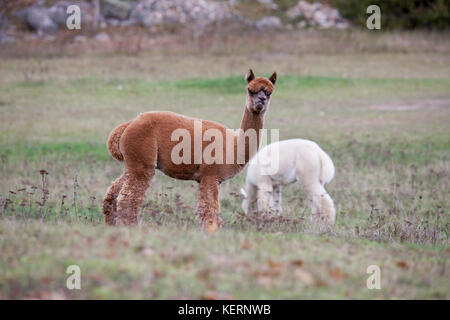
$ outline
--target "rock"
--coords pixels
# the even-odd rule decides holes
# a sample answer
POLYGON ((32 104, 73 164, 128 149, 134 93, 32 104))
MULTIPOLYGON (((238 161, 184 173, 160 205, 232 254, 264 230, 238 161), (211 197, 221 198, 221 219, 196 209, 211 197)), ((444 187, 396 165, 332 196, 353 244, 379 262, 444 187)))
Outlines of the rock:
POLYGON ((53 42, 56 38, 56 36, 55 35, 45 34, 41 39, 47 42, 53 42))
POLYGON ((59 28, 66 28, 66 24, 68 16, 67 9, 70 5, 75 5, 79 6, 81 13, 81 20, 82 26, 91 27, 95 28, 96 22, 96 15, 94 6, 90 2, 82 1, 67 1, 63 0, 54 2, 52 6, 48 7, 44 7, 45 3, 38 3, 32 6, 13 13, 14 16, 22 20, 33 29, 38 31, 39 34, 53 34, 57 32, 59 28))
POLYGON ((62 1, 65 5, 65 10, 70 5, 77 5, 80 7, 81 15, 81 20, 82 28, 90 28, 94 30, 97 29, 98 25, 103 19, 99 12, 99 8, 96 7, 96 1, 87 2, 83 1, 62 1))
POLYGON ((297 5, 292 8, 288 10, 286 14, 289 19, 298 21, 302 19, 306 19, 297 25, 298 28, 303 28, 308 25, 313 26, 317 26, 322 29, 333 28, 338 28, 343 29, 349 27, 349 23, 344 19, 341 16, 338 10, 334 8, 328 6, 324 6, 318 2, 310 3, 304 0, 300 0, 297 5))
POLYGON ((272 1, 274 0, 259 0, 257 1, 265 6, 265 7, 269 9, 276 10, 278 9, 278 5, 277 4, 272 1))
POLYGON ((317 2, 315 3, 310 3, 306 1, 302 0, 296 5, 302 11, 307 20, 313 19, 312 18, 314 14, 317 10, 321 9, 322 6, 323 5, 317 2))
POLYGON ((338 21, 343 20, 338 10, 334 8, 328 7, 324 7, 322 10, 325 15, 326 15, 329 20, 334 21, 338 21))
POLYGON ((65 27, 68 16, 67 12, 67 8, 70 4, 66 3, 65 1, 61 1, 61 2, 56 3, 51 7, 49 9, 49 15, 53 22, 59 26, 65 27))
POLYGON ((323 11, 318 10, 316 11, 315 11, 312 17, 312 19, 319 27, 324 28, 328 28, 332 26, 332 24, 328 21, 328 17, 327 16, 323 11))
POLYGON ((113 18, 121 20, 123 20, 127 19, 132 9, 132 7, 130 3, 124 0, 102 0, 101 5, 101 14, 106 18, 113 18))
POLYGON ((87 40, 86 36, 80 35, 78 35, 74 37, 73 41, 78 43, 82 43, 87 41, 87 40))
POLYGON ((111 26, 115 27, 120 25, 121 23, 122 22, 118 19, 112 18, 108 18, 107 17, 106 22, 109 26, 111 26))
POLYGON ((308 23, 304 20, 300 21, 297 25, 297 28, 301 29, 306 28, 307 24, 308 23))
POLYGON ((286 12, 286 15, 289 19, 294 20, 298 18, 303 16, 303 11, 297 6, 294 7, 290 9, 286 12))
POLYGON ((281 18, 279 18, 275 16, 267 16, 269 17, 264 17, 256 22, 255 25, 258 29, 271 29, 278 28, 278 29, 283 27, 283 25, 280 19, 281 18))
POLYGON ((50 17, 50 13, 48 9, 44 8, 31 7, 26 10, 25 19, 26 23, 32 28, 40 33, 54 34, 58 31, 58 27, 53 21, 50 17))
POLYGON ((13 12, 12 12, 11 16, 18 19, 25 21, 26 21, 26 18, 27 12, 29 8, 24 8, 22 9, 17 10, 13 12))
POLYGON ((126 27, 135 25, 139 24, 139 21, 136 19, 131 17, 126 20, 121 21, 120 26, 126 27))
POLYGON ((110 38, 108 34, 104 32, 102 32, 95 35, 93 39, 100 42, 109 42, 110 40, 110 38))
POLYGON ((340 21, 335 24, 335 27, 338 29, 348 29, 350 27, 350 23, 347 21, 340 21))
POLYGON ((159 12, 152 12, 142 11, 144 12, 139 12, 134 14, 133 17, 135 20, 139 22, 142 26, 146 27, 150 27, 163 23, 164 19, 163 15, 159 12))
POLYGON ((208 0, 167 0, 163 1, 155 0, 142 0, 132 10, 130 18, 145 27, 151 27, 162 24, 181 25, 194 22, 195 26, 203 27, 211 23, 234 18, 232 11, 227 3, 208 0))
MULTIPOLYGON (((55 34, 59 28, 65 28, 68 16, 67 9, 69 5, 78 5, 81 10, 82 29, 88 28, 88 32, 99 32, 101 28, 105 28, 109 26, 119 26, 123 27, 138 25, 151 29, 155 32, 163 30, 167 27, 174 30, 185 29, 191 30, 196 34, 202 34, 212 24, 219 26, 243 25, 259 29, 302 28, 309 26, 321 28, 334 28, 345 29, 351 25, 341 16, 338 10, 327 5, 323 5, 319 2, 298 1, 297 5, 285 12, 290 21, 285 27, 277 16, 268 16, 256 21, 252 21, 240 14, 238 10, 233 7, 239 0, 139 0, 54 0, 50 1, 36 0, 33 6, 13 13, 16 17, 20 17, 32 28, 38 31, 38 35, 55 34)), ((275 0, 257 0, 269 10, 279 9, 275 0)), ((111 41, 108 35, 101 33, 94 37, 97 41, 111 41)))
MULTIPOLYGON (((82 30, 86 27, 91 30, 113 26, 129 26, 138 24, 142 26, 152 28, 159 25, 184 25, 191 24, 195 30, 200 32, 210 24, 227 20, 237 23, 243 23, 242 19, 237 19, 238 14, 233 10, 229 3, 224 1, 202 0, 144 0, 140 1, 132 0, 95 0, 91 1, 81 0, 67 0, 51 1, 52 5, 48 8, 45 1, 36 0, 35 5, 21 12, 17 12, 17 16, 22 16, 33 29, 40 30, 51 33, 57 31, 58 27, 64 28, 68 17, 67 8, 71 5, 78 5, 81 10, 82 30)), ((274 0, 261 0, 268 4, 274 0)))

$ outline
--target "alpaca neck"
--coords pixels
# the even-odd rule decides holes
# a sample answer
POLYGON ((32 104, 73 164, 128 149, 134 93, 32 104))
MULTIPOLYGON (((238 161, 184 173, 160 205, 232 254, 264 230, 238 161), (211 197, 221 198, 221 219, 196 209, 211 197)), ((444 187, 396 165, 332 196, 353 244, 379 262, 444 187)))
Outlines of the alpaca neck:
POLYGON ((245 139, 245 155, 245 163, 247 163, 255 154, 258 150, 260 145, 261 137, 261 129, 263 128, 264 118, 264 113, 257 114, 252 112, 248 110, 246 105, 244 112, 243 118, 241 123, 240 130, 238 135, 238 139, 245 139), (250 144, 249 138, 245 138, 246 133, 248 133, 248 130, 254 130, 256 134, 257 140, 256 149, 251 147, 250 144))
POLYGON ((243 117, 240 128, 243 132, 244 134, 248 129, 253 129, 257 132, 258 136, 258 144, 259 146, 260 135, 260 131, 263 127, 264 121, 264 114, 262 113, 259 114, 249 111, 247 107, 245 107, 243 117))

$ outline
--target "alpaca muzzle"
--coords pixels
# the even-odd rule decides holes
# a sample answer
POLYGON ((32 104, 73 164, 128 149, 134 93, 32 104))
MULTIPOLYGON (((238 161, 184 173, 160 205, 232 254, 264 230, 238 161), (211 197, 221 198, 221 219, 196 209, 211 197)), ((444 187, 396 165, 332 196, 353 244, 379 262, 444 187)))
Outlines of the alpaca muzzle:
POLYGON ((259 113, 260 112, 264 109, 264 104, 262 103, 257 103, 255 106, 255 111, 259 113))

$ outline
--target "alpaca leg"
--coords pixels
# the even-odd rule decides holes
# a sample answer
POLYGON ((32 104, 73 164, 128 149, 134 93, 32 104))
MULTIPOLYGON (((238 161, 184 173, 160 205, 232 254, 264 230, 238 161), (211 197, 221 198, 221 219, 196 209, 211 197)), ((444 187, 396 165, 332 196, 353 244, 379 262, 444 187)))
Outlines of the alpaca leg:
POLYGON ((123 225, 128 225, 137 224, 137 219, 141 203, 142 203, 145 193, 149 186, 154 173, 152 169, 151 171, 139 172, 127 172, 125 175, 126 179, 120 192, 117 198, 117 205, 116 224, 123 225))
POLYGON ((271 200, 273 189, 272 184, 268 183, 263 183, 265 184, 259 184, 258 186, 257 197, 257 201, 258 213, 264 216, 265 215, 269 215, 270 213, 270 208, 271 200))
POLYGON ((296 175, 297 179, 302 185, 305 190, 306 190, 311 207, 313 221, 325 220, 329 224, 333 225, 335 220, 335 211, 333 202, 324 187, 320 182, 320 172, 321 168, 320 164, 320 160, 317 155, 309 157, 306 161, 298 162, 296 166, 296 175))
POLYGON ((336 213, 333 201, 325 189, 321 184, 318 183, 310 187, 307 191, 311 206, 313 220, 318 221, 326 221, 329 225, 334 225, 335 221, 335 217, 336 213))
POLYGON ((274 186, 273 187, 273 204, 272 208, 276 215, 281 215, 282 210, 281 201, 282 201, 281 194, 281 185, 276 185, 274 186))
POLYGON ((108 189, 103 202, 103 212, 106 224, 110 225, 114 225, 116 216, 117 204, 117 198, 125 180, 125 172, 120 177, 115 180, 108 189))
POLYGON ((214 230, 218 227, 222 225, 222 221, 220 217, 220 207, 219 198, 220 184, 214 176, 208 176, 201 179, 199 186, 197 205, 196 213, 198 217, 203 228, 210 230, 214 230))
POLYGON ((243 208, 245 214, 247 214, 251 212, 252 211, 257 200, 257 187, 250 183, 246 183, 245 190, 246 195, 242 202, 242 210, 243 208))

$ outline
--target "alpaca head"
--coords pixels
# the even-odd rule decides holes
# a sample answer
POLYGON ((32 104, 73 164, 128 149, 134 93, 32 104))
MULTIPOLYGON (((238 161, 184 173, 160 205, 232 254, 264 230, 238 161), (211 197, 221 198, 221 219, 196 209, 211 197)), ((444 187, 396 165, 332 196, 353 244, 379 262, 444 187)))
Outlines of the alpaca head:
POLYGON ((253 71, 250 69, 246 75, 247 87, 247 99, 246 108, 251 112, 259 114, 265 112, 269 106, 271 95, 274 88, 277 78, 277 73, 275 72, 271 75, 269 79, 264 78, 260 77, 255 78, 253 71))

